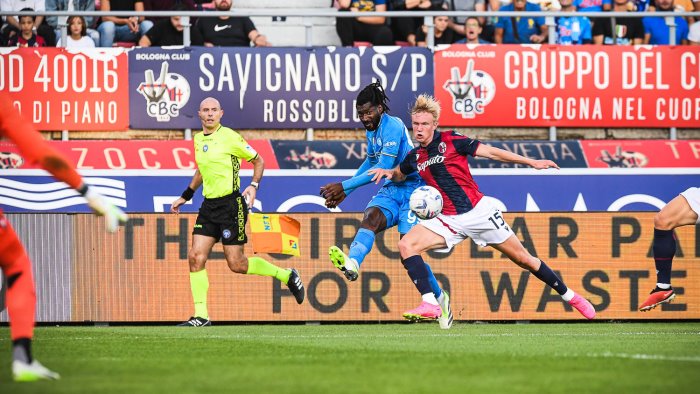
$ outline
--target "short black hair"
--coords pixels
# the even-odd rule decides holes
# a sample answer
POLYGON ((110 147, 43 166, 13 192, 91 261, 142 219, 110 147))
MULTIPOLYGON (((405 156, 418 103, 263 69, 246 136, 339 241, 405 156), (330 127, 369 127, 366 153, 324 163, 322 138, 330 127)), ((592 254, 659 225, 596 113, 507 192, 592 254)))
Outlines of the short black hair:
MULTIPOLYGON (((20 12, 32 12, 35 10, 32 8, 27 7, 22 9, 21 8, 20 12)), ((32 15, 25 15, 21 17, 31 17, 33 22, 34 21, 35 21, 36 16, 32 15)), ((19 17, 18 20, 22 18, 20 17, 19 17)))
POLYGON ((377 81, 368 85, 359 93, 357 97, 357 101, 356 105, 359 106, 363 105, 368 102, 374 105, 382 105, 384 112, 388 112, 390 107, 385 103, 389 100, 385 93, 384 89, 381 84, 381 83, 377 81))

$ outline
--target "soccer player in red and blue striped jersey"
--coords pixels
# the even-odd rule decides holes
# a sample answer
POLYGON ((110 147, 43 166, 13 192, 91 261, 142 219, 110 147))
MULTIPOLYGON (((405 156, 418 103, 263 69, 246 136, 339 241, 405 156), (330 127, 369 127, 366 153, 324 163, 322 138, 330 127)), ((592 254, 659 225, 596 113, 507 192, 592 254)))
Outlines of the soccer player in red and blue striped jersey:
POLYGON ((444 202, 442 213, 433 219, 422 221, 411 229, 398 243, 402 260, 423 262, 421 254, 430 250, 448 251, 468 237, 481 246, 488 245, 503 253, 512 261, 521 267, 528 270, 556 291, 566 301, 588 319, 595 318, 595 310, 590 302, 567 287, 564 283, 545 263, 528 252, 506 222, 500 210, 485 198, 472 177, 468 165, 467 156, 477 156, 505 162, 524 164, 536 169, 559 168, 552 160, 535 160, 484 144, 452 131, 441 132, 437 130, 440 111, 439 103, 432 96, 420 95, 411 111, 414 138, 420 145, 409 153, 401 164, 392 170, 377 169, 369 171, 376 183, 384 178, 399 181, 408 175, 417 172, 426 183, 440 191, 444 202))

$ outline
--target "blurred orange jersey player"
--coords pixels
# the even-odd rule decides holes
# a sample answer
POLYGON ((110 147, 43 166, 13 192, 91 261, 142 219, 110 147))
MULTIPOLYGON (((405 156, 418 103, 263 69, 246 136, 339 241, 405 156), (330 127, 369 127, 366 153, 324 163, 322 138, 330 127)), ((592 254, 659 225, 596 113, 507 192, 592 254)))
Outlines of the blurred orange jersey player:
MULTIPOLYGON (((33 381, 47 379, 59 379, 58 374, 46 368, 32 357, 31 346, 35 321, 36 297, 30 259, 12 227, 0 209, 0 266, 8 284, 6 301, 10 322, 10 329, 13 346, 13 359, 12 368, 14 381, 33 381)), ((120 222, 125 224, 127 217, 125 213, 88 187, 72 165, 58 152, 47 143, 31 124, 24 120, 13 107, 11 98, 5 92, 0 92, 0 137, 8 139, 18 147, 25 161, 35 163, 79 192, 86 200, 95 213, 105 217, 108 232, 115 232, 120 222)))

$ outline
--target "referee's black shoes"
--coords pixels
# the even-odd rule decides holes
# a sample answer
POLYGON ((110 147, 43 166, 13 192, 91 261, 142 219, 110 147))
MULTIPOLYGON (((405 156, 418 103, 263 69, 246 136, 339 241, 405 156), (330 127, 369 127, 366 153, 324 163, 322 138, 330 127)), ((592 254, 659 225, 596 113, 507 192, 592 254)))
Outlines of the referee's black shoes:
POLYGON ((198 327, 211 326, 212 324, 210 320, 199 317, 191 317, 189 320, 179 324, 176 326, 183 327, 198 327))
POLYGON ((302 304, 304 300, 305 296, 305 292, 303 284, 299 274, 296 269, 292 268, 291 270, 291 274, 288 280, 287 286, 294 296, 298 304, 302 304))

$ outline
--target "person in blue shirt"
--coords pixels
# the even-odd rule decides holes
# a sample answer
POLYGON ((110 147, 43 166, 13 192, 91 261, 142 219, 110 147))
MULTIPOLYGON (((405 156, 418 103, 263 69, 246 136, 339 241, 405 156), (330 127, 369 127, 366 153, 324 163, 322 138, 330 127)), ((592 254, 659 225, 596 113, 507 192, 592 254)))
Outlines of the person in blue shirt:
POLYGON ((612 0, 575 0, 575 6, 579 11, 584 12, 597 12, 610 11, 612 8, 612 0))
MULTIPOLYGON (((578 16, 573 16, 569 17, 560 17, 556 19, 556 44, 565 45, 591 44, 592 40, 592 28, 590 20, 586 17, 578 16)), ((576 7, 573 3, 573 0, 560 0, 561 8, 561 12, 576 12, 576 7)))
MULTIPOLYGON (((670 45, 670 37, 669 28, 666 24, 664 16, 656 17, 642 17, 645 33, 644 44, 659 45, 670 45)), ((689 30, 686 20, 680 16, 675 16, 676 34, 675 45, 683 45, 687 44, 687 38, 689 30)), ((674 12, 674 0, 656 0, 656 11, 661 12, 674 12)))
MULTIPOLYGON (((326 200, 326 207, 335 208, 355 189, 371 182, 372 176, 367 173, 369 169, 392 169, 402 162, 413 146, 409 132, 401 119, 390 115, 384 90, 378 81, 365 87, 357 96, 356 108, 358 116, 366 130, 367 146, 367 157, 353 177, 342 182, 328 184, 322 187, 320 193, 326 200)), ((402 237, 419 221, 409 208, 409 199, 412 192, 424 183, 416 173, 401 182, 386 181, 383 186, 367 205, 360 227, 354 238, 347 255, 337 246, 330 246, 329 255, 332 263, 351 281, 355 281, 358 277, 360 266, 373 247, 376 235, 388 228, 396 226, 402 237)), ((422 302, 418 307, 403 314, 408 320, 438 320, 442 329, 451 328, 452 316, 448 294, 440 288, 428 264, 401 260, 415 286, 421 294, 422 302)))
MULTIPOLYGON (((544 17, 498 17, 496 20, 494 38, 495 44, 528 44, 532 43, 537 44, 546 43, 548 32, 544 17)), ((540 5, 529 3, 525 0, 513 0, 513 2, 499 9, 503 12, 512 11, 538 12, 541 11, 540 5)))

